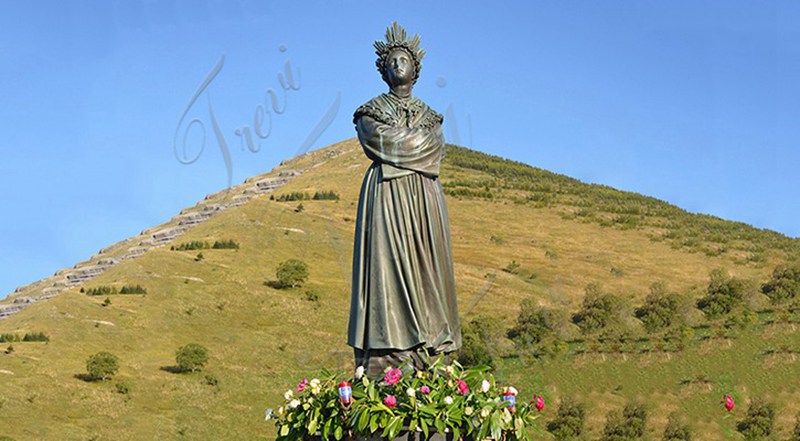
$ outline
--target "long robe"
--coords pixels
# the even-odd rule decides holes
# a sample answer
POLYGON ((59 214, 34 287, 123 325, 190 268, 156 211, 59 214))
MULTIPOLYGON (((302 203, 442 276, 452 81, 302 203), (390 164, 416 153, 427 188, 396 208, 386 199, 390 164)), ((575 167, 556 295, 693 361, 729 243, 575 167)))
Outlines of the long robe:
POLYGON ((430 353, 454 351, 461 346, 461 331, 457 310, 450 233, 443 188, 438 178, 440 163, 445 154, 445 144, 441 125, 443 117, 416 98, 403 99, 390 92, 380 95, 357 109, 353 118, 364 153, 374 162, 365 174, 360 193, 354 244, 351 308, 347 344, 359 350, 418 350, 423 348, 430 353))

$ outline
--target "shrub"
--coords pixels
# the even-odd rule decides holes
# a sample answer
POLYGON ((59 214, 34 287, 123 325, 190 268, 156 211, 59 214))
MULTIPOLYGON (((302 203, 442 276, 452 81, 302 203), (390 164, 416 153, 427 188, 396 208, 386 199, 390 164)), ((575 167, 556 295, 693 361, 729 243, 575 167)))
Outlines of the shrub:
POLYGON ((625 305, 621 298, 613 295, 602 292, 599 285, 592 283, 586 287, 586 293, 581 308, 578 313, 573 316, 573 322, 580 328, 582 333, 589 334, 602 330, 609 331, 613 329, 619 332, 625 328, 624 318, 625 314, 625 305))
POLYGON ((201 252, 197 254, 194 260, 196 261, 200 261, 204 259, 204 256, 202 252, 201 252))
POLYGON ((314 194, 312 199, 317 200, 339 200, 339 196, 335 191, 329 190, 331 191, 318 191, 314 194))
POLYGON ((115 388, 118 394, 127 395, 130 391, 130 387, 128 383, 124 382, 119 382, 115 384, 115 388))
POLYGON ((520 265, 516 260, 512 260, 512 262, 508 264, 504 269, 503 267, 503 271, 512 274, 518 274, 520 266, 520 265))
POLYGON ((665 441, 691 441, 692 439, 690 427, 688 425, 681 422, 676 414, 671 414, 668 419, 668 422, 664 432, 662 440, 665 441))
POLYGON ((608 413, 605 427, 600 441, 616 441, 637 439, 643 437, 647 416, 647 412, 644 406, 640 404, 628 403, 622 412, 618 410, 613 410, 608 413))
POLYGON ((495 318, 487 316, 477 316, 471 320, 463 322, 462 331, 462 346, 458 352, 458 362, 465 366, 483 366, 493 365, 495 349, 502 332, 501 327, 495 318))
POLYGON ((194 241, 186 243, 182 243, 176 247, 174 246, 169 249, 177 251, 193 250, 206 249, 210 248, 209 242, 204 241, 194 241))
POLYGON ((773 304, 777 304, 797 297, 798 292, 800 292, 800 267, 796 264, 792 266, 781 265, 776 267, 773 272, 771 278, 766 284, 762 285, 761 292, 768 296, 773 304))
POLYGON ((576 401, 570 397, 566 397, 562 401, 555 417, 547 426, 548 431, 552 433, 556 440, 570 440, 580 436, 583 430, 585 419, 585 409, 583 404, 576 401))
POLYGON ((728 314, 738 306, 743 305, 745 298, 748 293, 748 285, 745 280, 729 276, 723 269, 716 269, 711 272, 709 284, 707 288, 707 295, 701 298, 697 303, 697 307, 710 319, 715 319, 728 314))
POLYGON ((320 298, 320 296, 318 292, 314 290, 307 290, 305 293, 305 299, 308 301, 314 302, 318 302, 320 298))
POLYGON ((685 298, 676 293, 668 293, 662 283, 656 282, 650 287, 650 293, 645 300, 645 303, 639 308, 635 312, 636 317, 642 321, 645 329, 648 333, 654 333, 667 328, 684 324, 689 305, 685 298))
POLYGON ((11 342, 20 341, 20 337, 16 334, 12 333, 2 333, 4 334, 0 334, 0 342, 11 342))
POLYGON ((109 295, 118 293, 116 287, 106 286, 99 286, 97 287, 89 288, 85 294, 94 296, 99 295, 109 295))
POLYGON ((301 286, 308 278, 308 264, 298 259, 290 259, 281 263, 280 263, 276 271, 276 275, 279 287, 294 287, 301 286))
POLYGON ((209 375, 205 375, 204 380, 204 384, 212 386, 216 386, 219 384, 219 380, 213 375, 207 374, 209 375))
POLYGON ((111 304, 112 302, 110 298, 108 297, 106 297, 102 303, 102 306, 105 307, 111 304))
POLYGON ((527 347, 538 344, 544 339, 549 336, 557 335, 562 338, 565 337, 567 324, 569 320, 568 313, 563 310, 558 310, 550 309, 538 306, 535 299, 529 298, 522 301, 520 313, 516 321, 515 326, 508 330, 507 336, 515 342, 518 346, 527 347))
POLYGON ((207 349, 202 345, 195 343, 190 343, 180 348, 179 348, 176 354, 176 363, 179 371, 185 372, 189 371, 193 372, 198 370, 207 363, 208 359, 207 349))
POLYGON ((108 379, 118 371, 118 357, 108 352, 102 351, 89 357, 86 364, 86 368, 90 378, 96 380, 104 380, 108 379))
POLYGON ((770 436, 773 428, 775 413, 773 405, 759 398, 754 398, 748 409, 746 416, 738 425, 738 429, 742 434, 746 440, 758 440, 770 436))
POLYGON ((142 286, 137 284, 138 285, 126 285, 121 288, 120 293, 121 294, 146 294, 147 290, 143 287, 142 286))
POLYGON ((239 244, 235 241, 231 239, 232 240, 220 241, 215 241, 212 247, 214 249, 238 249, 240 248, 239 244))

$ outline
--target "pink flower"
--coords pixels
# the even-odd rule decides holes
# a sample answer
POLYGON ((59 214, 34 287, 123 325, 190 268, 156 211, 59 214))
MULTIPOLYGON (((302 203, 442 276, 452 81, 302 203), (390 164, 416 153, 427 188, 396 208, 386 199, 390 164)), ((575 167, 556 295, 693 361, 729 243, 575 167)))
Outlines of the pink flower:
POLYGON ((303 391, 305 387, 308 383, 309 382, 307 378, 304 378, 298 385, 297 389, 296 390, 298 393, 303 391))
POLYGON ((460 394, 465 395, 469 392, 469 388, 467 384, 462 380, 457 380, 457 384, 460 394))
POLYGON ((420 392, 423 394, 427 394, 426 395, 430 393, 430 388, 427 386, 423 386, 420 388, 420 392))
POLYGON ((384 399, 384 403, 387 407, 391 408, 395 408, 397 406, 397 402, 396 399, 393 395, 389 395, 384 399))
POLYGON ((536 395, 535 398, 535 406, 538 411, 541 411, 544 407, 544 401, 542 397, 538 395, 536 395))
POLYGON ((385 375, 384 380, 387 385, 392 385, 398 383, 402 376, 402 371, 395 368, 391 368, 385 375))
POLYGON ((725 408, 730 412, 734 407, 734 402, 733 398, 729 395, 724 395, 723 397, 725 400, 725 408))

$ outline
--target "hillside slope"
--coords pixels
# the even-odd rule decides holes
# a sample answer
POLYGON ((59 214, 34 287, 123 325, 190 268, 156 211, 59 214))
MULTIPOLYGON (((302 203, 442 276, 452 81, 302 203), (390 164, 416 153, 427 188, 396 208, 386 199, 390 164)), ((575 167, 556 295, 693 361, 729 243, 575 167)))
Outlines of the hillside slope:
MULTIPOLYGON (((262 421, 264 409, 280 405, 282 392, 299 378, 312 377, 320 368, 350 369, 353 354, 345 344, 355 212, 362 178, 369 163, 354 138, 286 161, 268 173, 251 178, 228 191, 211 195, 169 222, 107 248, 90 259, 42 281, 20 288, 0 305, 0 334, 45 332, 51 341, 14 343, 11 354, 0 353, 0 412, 11 424, 0 426, 0 433, 22 440, 272 439, 272 427, 262 421), (303 288, 276 290, 268 285, 279 262, 295 257, 310 263, 310 279, 303 288), (209 347, 210 361, 202 373, 171 374, 177 347, 194 341, 209 347), (105 349, 120 358, 120 371, 111 382, 82 382, 87 357, 105 349), (139 284, 148 294, 110 295, 111 305, 102 306, 105 296, 88 296, 79 289, 139 284), (196 241, 235 240, 241 248, 197 251, 172 251, 169 246, 196 241), (295 192, 336 191, 341 199, 280 202, 269 198, 295 192), (131 391, 119 394, 114 384, 124 382, 131 391), (219 385, 206 384, 205 374, 214 376, 219 385)), ((448 195, 459 310, 463 318, 485 314, 510 327, 524 298, 534 297, 540 304, 573 310, 581 303, 587 283, 598 282, 607 290, 641 302, 652 282, 662 281, 675 291, 703 290, 710 270, 722 267, 741 277, 764 281, 777 263, 798 258, 799 241, 737 223, 689 213, 655 199, 593 185, 459 147, 449 146, 441 176, 448 195), (514 261, 520 266, 516 275, 502 270, 514 261)), ((589 423, 590 433, 599 433, 607 406, 621 406, 619 390, 649 399, 660 393, 680 395, 678 380, 718 349, 704 347, 678 360, 659 360, 661 372, 640 373, 647 360, 573 358, 547 366, 528 366, 518 358, 502 362, 501 377, 532 385, 546 383, 548 398, 558 399, 562 392, 593 394, 589 423), (654 385, 659 376, 673 378, 654 385)), ((800 377, 796 364, 778 364, 781 373, 751 374, 744 387, 769 389, 787 378, 800 377)), ((730 439, 713 435, 726 423, 708 421, 700 439, 730 439)), ((698 409, 715 397, 703 396, 694 401, 688 397, 685 409, 698 409)), ((758 355, 758 343, 736 343, 735 350, 758 355)), ((798 343, 794 331, 769 329, 782 340, 798 343)), ((719 362, 734 363, 728 345, 719 350, 719 362)), ((784 404, 797 398, 796 384, 779 398, 784 404)), ((740 368, 751 370, 762 361, 752 361, 740 368)), ((554 405, 545 411, 547 419, 554 415, 554 405)), ((709 365, 711 376, 724 373, 709 365)), ((780 417, 786 420, 791 409, 787 406, 780 417)), ((665 423, 657 419, 653 431, 665 423)))

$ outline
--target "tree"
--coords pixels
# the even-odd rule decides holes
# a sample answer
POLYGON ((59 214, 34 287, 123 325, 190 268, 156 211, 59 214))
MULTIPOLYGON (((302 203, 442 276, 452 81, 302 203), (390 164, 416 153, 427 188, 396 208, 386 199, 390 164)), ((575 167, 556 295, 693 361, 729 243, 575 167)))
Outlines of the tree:
POLYGON ((555 417, 547 426, 548 431, 552 433, 556 440, 571 440, 581 435, 585 420, 585 409, 583 404, 576 401, 571 397, 565 397, 562 401, 555 417))
POLYGON ((86 368, 89 375, 92 379, 107 380, 117 372, 119 367, 118 362, 118 357, 108 352, 103 351, 90 356, 87 361, 86 368))
POLYGON ((517 318, 515 326, 508 330, 507 334, 508 338, 512 339, 518 347, 527 348, 540 345, 544 340, 551 340, 547 337, 557 337, 558 340, 566 338, 567 330, 569 319, 567 311, 551 309, 539 306, 533 297, 523 300, 518 318, 517 318))
POLYGON ((746 416, 738 425, 738 430, 742 433, 746 440, 759 440, 768 437, 772 432, 775 413, 773 405, 759 398, 754 398, 749 407, 746 416))
POLYGON ((190 343, 180 348, 179 348, 176 354, 176 363, 179 370, 183 372, 189 371, 193 372, 198 370, 206 364, 208 360, 208 350, 203 346, 196 343, 190 343))
POLYGON ((301 286, 308 278, 308 264, 298 259, 290 259, 281 263, 280 263, 276 271, 276 275, 279 287, 293 287, 301 286))
POLYGON ((768 296, 773 304, 783 303, 784 301, 796 298, 800 292, 800 265, 789 266, 783 265, 779 265, 774 270, 770 279, 766 284, 762 285, 762 293, 768 296))

